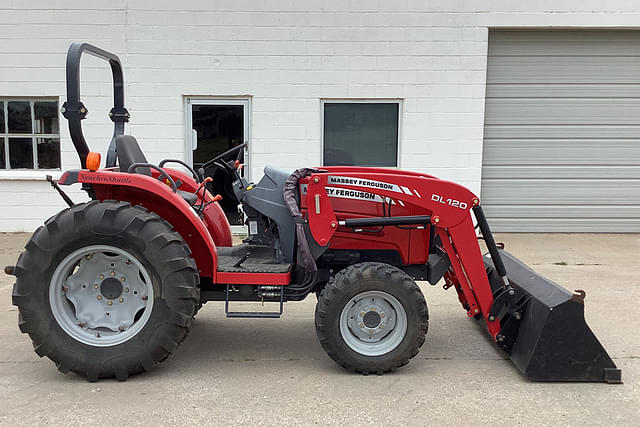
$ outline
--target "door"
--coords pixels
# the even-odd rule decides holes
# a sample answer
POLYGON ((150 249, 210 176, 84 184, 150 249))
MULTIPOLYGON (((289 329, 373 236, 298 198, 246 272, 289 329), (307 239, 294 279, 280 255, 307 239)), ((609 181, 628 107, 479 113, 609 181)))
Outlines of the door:
POLYGON ((574 232, 640 232, 640 48, 640 31, 572 30, 549 31, 490 31, 489 42, 482 178, 482 202, 493 229, 501 231, 574 232))
MULTIPOLYGON (((187 152, 191 154, 190 162, 197 171, 204 163, 224 152, 240 144, 248 142, 248 121, 249 99, 211 99, 189 98, 187 102, 187 152)), ((228 174, 214 166, 206 167, 205 176, 213 177, 213 182, 208 185, 208 189, 214 195, 219 194, 223 197, 220 203, 231 225, 242 225, 243 219, 237 208, 238 202, 234 199, 231 185, 233 178, 228 174)), ((242 170, 242 175, 246 169, 247 154, 245 149, 243 161, 246 165, 242 170)))

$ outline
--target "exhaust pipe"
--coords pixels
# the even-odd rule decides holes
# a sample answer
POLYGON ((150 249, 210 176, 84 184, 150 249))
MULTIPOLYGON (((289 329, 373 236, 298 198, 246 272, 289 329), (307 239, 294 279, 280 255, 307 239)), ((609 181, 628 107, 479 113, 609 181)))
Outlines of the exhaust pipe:
MULTIPOLYGON (((514 292, 507 300, 495 298, 495 302, 490 314, 496 316, 500 321, 502 328, 496 343, 508 353, 512 361, 528 378, 539 381, 567 381, 621 383, 621 372, 586 323, 584 316, 584 291, 579 291, 575 294, 538 274, 508 252, 499 249, 499 255, 506 271, 508 282, 514 292)), ((504 279, 497 273, 491 254, 486 254, 483 258, 494 294, 504 287, 504 279)))

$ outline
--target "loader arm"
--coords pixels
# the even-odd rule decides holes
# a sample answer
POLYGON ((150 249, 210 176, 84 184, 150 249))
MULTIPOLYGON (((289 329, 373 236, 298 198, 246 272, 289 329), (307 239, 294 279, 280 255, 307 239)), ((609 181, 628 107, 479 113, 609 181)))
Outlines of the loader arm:
POLYGON ((481 207, 479 198, 463 186, 423 174, 378 168, 326 167, 322 172, 311 175, 307 181, 306 203, 309 226, 313 238, 323 246, 328 245, 336 231, 353 226, 381 226, 405 224, 429 225, 431 239, 423 249, 429 254, 436 233, 451 263, 445 277, 444 288, 455 287, 459 300, 469 316, 483 321, 493 341, 508 354, 518 368, 531 379, 546 381, 603 381, 612 383, 621 382, 621 373, 584 320, 584 291, 574 294, 533 271, 515 257, 498 249, 481 207), (329 195, 354 200, 367 199, 411 208, 412 216, 387 216, 383 208, 383 217, 336 218, 329 195), (483 258, 474 226, 474 216, 489 251, 483 258))

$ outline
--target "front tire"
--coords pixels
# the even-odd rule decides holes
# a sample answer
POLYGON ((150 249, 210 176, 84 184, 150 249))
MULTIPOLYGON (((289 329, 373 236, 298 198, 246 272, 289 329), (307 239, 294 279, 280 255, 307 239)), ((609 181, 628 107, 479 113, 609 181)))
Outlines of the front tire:
POLYGON ((409 359, 415 356, 424 342, 428 326, 428 312, 425 300, 415 281, 401 270, 388 264, 372 262, 366 262, 347 267, 335 275, 326 286, 319 298, 315 313, 316 332, 321 344, 329 356, 340 365, 349 370, 366 374, 372 373, 381 374, 395 369, 408 363, 409 359))
POLYGON ((66 209, 50 219, 36 231, 18 260, 15 272, 17 278, 13 294, 13 304, 19 307, 19 330, 30 335, 37 354, 52 359, 62 373, 73 371, 92 381, 113 376, 123 381, 130 375, 152 369, 169 356, 186 337, 199 303, 198 274, 188 246, 166 221, 141 207, 122 202, 109 201, 101 202, 94 201, 66 209))

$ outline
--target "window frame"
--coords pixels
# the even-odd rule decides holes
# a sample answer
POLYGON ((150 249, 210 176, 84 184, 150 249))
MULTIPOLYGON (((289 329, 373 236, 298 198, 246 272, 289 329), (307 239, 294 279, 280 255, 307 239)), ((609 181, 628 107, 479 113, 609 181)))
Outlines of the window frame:
MULTIPOLYGON (((253 95, 210 96, 204 95, 183 95, 185 128, 185 162, 193 165, 192 135, 191 130, 193 126, 192 107, 195 105, 217 105, 222 106, 231 105, 243 107, 244 121, 244 142, 248 144, 244 151, 244 165, 243 170, 245 174, 244 177, 251 183, 252 139, 252 107, 253 95)), ((241 235, 246 233, 247 229, 245 225, 231 225, 232 234, 237 235, 241 235)))
POLYGON ((251 169, 250 164, 252 143, 251 132, 252 127, 251 123, 252 117, 252 96, 219 96, 183 95, 184 99, 185 127, 185 162, 189 164, 193 164, 193 155, 191 130, 193 126, 192 107, 195 105, 205 105, 222 106, 231 105, 243 107, 244 121, 244 142, 248 144, 244 151, 244 176, 247 180, 251 180, 251 169))
POLYGON ((60 110, 60 101, 58 97, 0 97, 0 102, 4 103, 4 114, 2 118, 5 126, 4 132, 0 133, 1 142, 4 146, 5 168, 0 169, 0 175, 7 172, 58 172, 62 170, 62 150, 60 110), (58 134, 46 133, 38 134, 33 132, 35 129, 35 102, 55 102, 57 106, 56 110, 58 122, 58 134), (8 115, 9 113, 8 102, 29 102, 31 121, 31 133, 11 133, 9 130, 8 115), (10 163, 9 142, 9 138, 14 138, 31 139, 32 151, 33 168, 12 168, 10 163), (49 139, 57 139, 59 143, 60 168, 38 168, 38 150, 36 138, 49 139))
MULTIPOLYGON (((339 98, 335 99, 329 98, 324 98, 320 100, 320 155, 321 165, 325 167, 325 139, 324 130, 325 104, 332 104, 336 103, 349 104, 397 104, 398 108, 398 123, 396 147, 396 166, 383 166, 386 168, 401 168, 401 152, 402 130, 402 118, 404 99, 402 98, 339 98)), ((367 167, 365 166, 353 166, 356 167, 367 167)))

